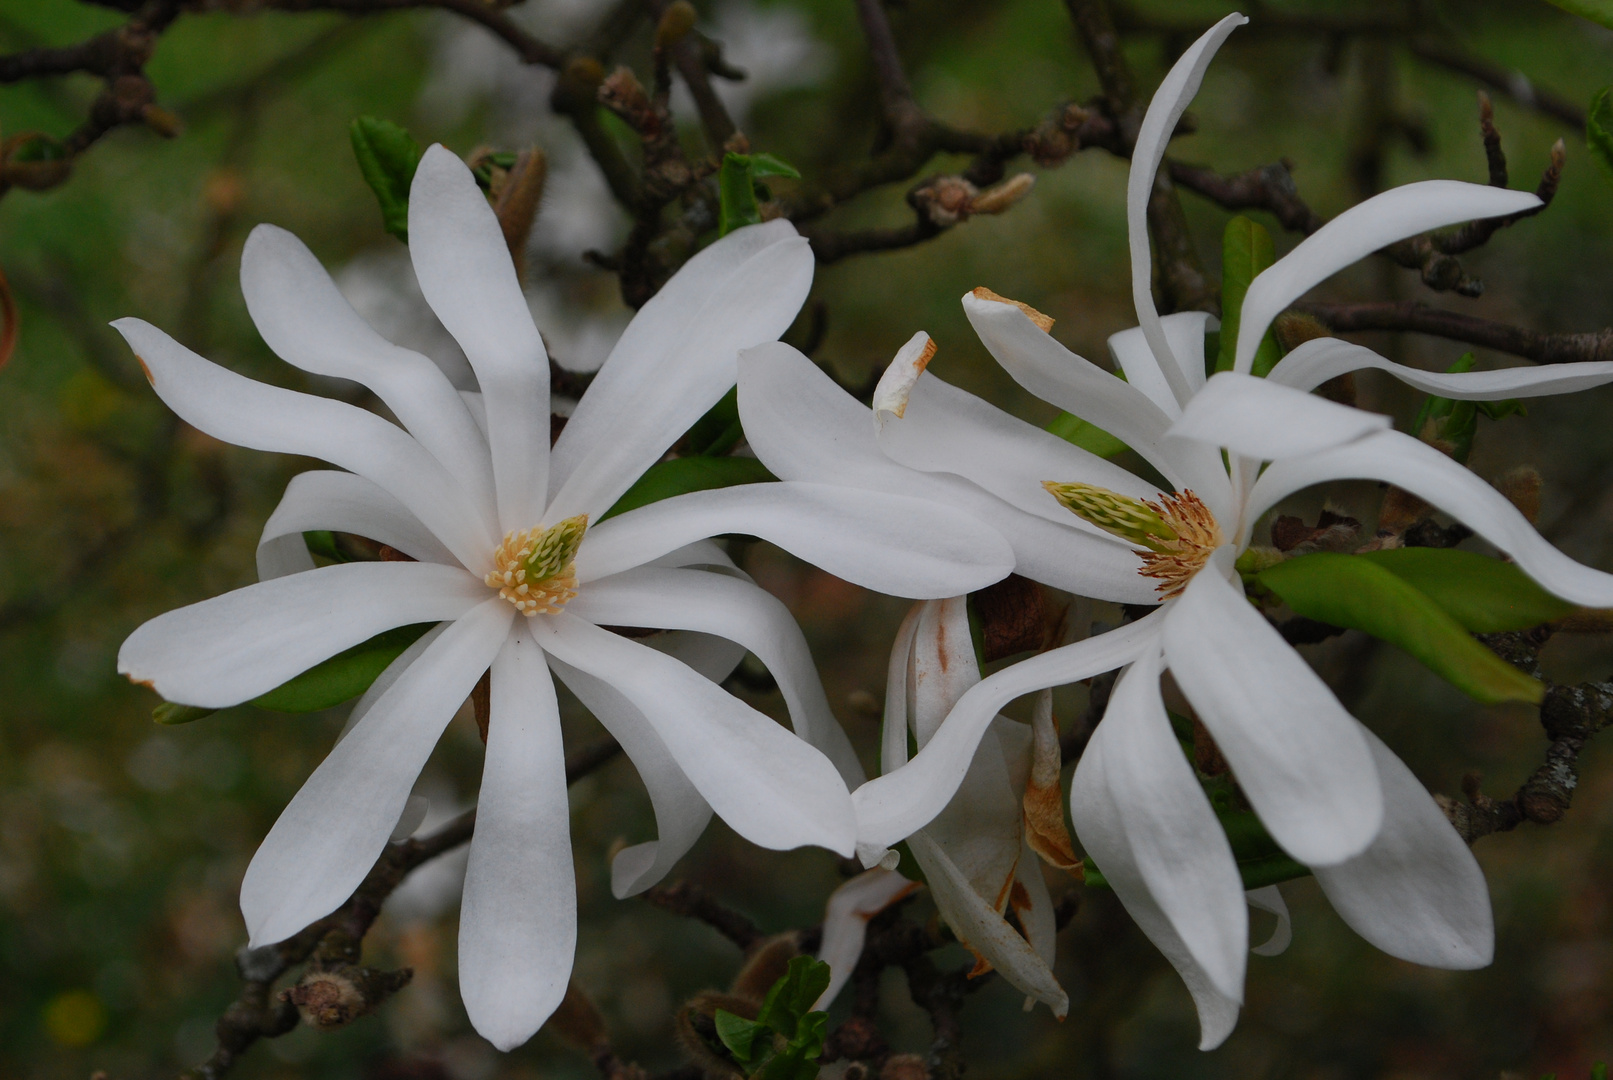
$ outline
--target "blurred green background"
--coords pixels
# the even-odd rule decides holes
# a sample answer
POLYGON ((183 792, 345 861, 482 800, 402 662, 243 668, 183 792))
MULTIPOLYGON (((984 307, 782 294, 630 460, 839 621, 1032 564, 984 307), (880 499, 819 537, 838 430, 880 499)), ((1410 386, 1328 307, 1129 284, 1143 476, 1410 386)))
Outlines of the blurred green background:
MULTIPOLYGON (((181 729, 152 725, 153 695, 116 677, 113 658, 124 635, 156 613, 253 581, 256 534, 290 476, 311 463, 236 450, 176 423, 156 399, 107 321, 138 315, 230 368, 281 384, 336 393, 275 360, 254 333, 237 288, 239 248, 253 224, 272 221, 304 237, 363 313, 393 338, 441 356, 446 346, 353 163, 346 126, 359 113, 390 118, 457 151, 542 145, 553 172, 529 252, 533 313, 561 364, 596 367, 628 316, 611 277, 581 257, 619 244, 628 226, 568 127, 547 109, 552 75, 525 67, 484 30, 435 11, 369 17, 244 11, 183 16, 162 38, 148 72, 185 133, 171 142, 134 127, 113 132, 52 192, 11 191, 0 203, 0 262, 19 300, 21 345, 0 379, 0 1077, 163 1076, 210 1053, 212 1023, 238 987, 230 957, 244 938, 235 892, 256 843, 335 737, 343 712, 297 717, 236 708, 181 729)), ((1430 972, 1381 955, 1346 929, 1309 880, 1287 886, 1296 942, 1282 957, 1251 959, 1244 1019, 1223 1049, 1201 1055, 1187 992, 1108 895, 1092 894, 1061 940, 1060 969, 1073 1009, 1062 1026, 998 982, 974 995, 965 1016, 971 1076, 1371 1078, 1584 1077, 1613 1047, 1613 755, 1593 744, 1573 810, 1562 823, 1481 840, 1498 920, 1497 962, 1481 973, 1430 972)), ((829 319, 819 359, 859 383, 918 328, 941 344, 932 371, 1044 423, 1053 416, 994 368, 963 320, 957 297, 980 284, 1049 312, 1067 346, 1106 363, 1105 337, 1133 324, 1124 241, 1125 161, 1091 150, 1039 175, 1031 198, 1003 217, 973 220, 920 247, 821 268, 814 290, 829 319)), ((1473 82, 1415 60, 1397 40, 1263 35, 1246 29, 1221 52, 1193 109, 1199 129, 1172 152, 1230 173, 1287 157, 1310 204, 1333 215, 1363 194, 1349 167, 1365 108, 1385 100, 1421 139, 1387 138, 1378 183, 1485 176, 1473 82)), ((304 1029, 254 1049, 235 1076, 268 1077, 591 1077, 591 1065, 546 1034, 504 1057, 469 1031, 454 983, 456 863, 449 857, 400 891, 370 938, 370 959, 416 967, 416 981, 378 1014, 334 1035, 304 1029)), ((1515 188, 1532 186, 1555 138, 1567 139, 1567 168, 1556 204, 1463 260, 1490 286, 1482 300, 1433 297, 1408 272, 1368 262, 1323 286, 1330 298, 1421 298, 1542 330, 1587 330, 1613 324, 1613 181, 1585 153, 1582 133, 1494 94, 1515 188)), ((609 895, 607 854, 614 841, 648 839, 652 820, 631 766, 620 759, 571 791, 582 926, 576 976, 603 1006, 620 1053, 653 1069, 677 1065, 669 1014, 692 991, 728 983, 738 953, 709 929, 609 895)), ((752 78, 723 90, 754 147, 781 155, 811 176, 866 154, 874 136, 872 86, 852 6, 845 0, 699 2, 703 27, 752 78)), ((1098 84, 1058 0, 901 0, 890 13, 921 104, 954 125, 995 131, 1033 124, 1057 102, 1094 95, 1098 84)), ((1527 709, 1475 707, 1404 656, 1352 634, 1305 651, 1433 790, 1454 794, 1465 771, 1481 770, 1490 793, 1509 793, 1538 762, 1545 743, 1527 709)), ((1545 474, 1544 533, 1578 559, 1613 569, 1613 390, 1603 388, 1482 428, 1471 465, 1486 477, 1525 462, 1545 474)), ((850 587, 757 544, 746 566, 802 619, 840 716, 871 764, 888 646, 903 604, 850 587)), ((1582 104, 1613 79, 1613 34, 1532 0, 1425 4, 1450 38, 1582 104)), ((838 875, 831 855, 754 851, 717 823, 679 870, 773 929, 815 923, 838 875)), ((65 0, 0 0, 0 50, 68 43, 122 22, 118 13, 65 0)), ((0 134, 71 131, 99 85, 81 76, 0 88, 0 134)), ((474 802, 482 750, 469 716, 455 720, 421 782, 436 821, 474 802)), ((575 39, 603 14, 605 0, 526 0, 511 15, 553 42, 575 39)), ((1556 680, 1608 677, 1613 641, 1559 637, 1545 655, 1556 680)), ((898 1049, 925 1050, 928 1025, 889 972, 886 1029, 898 1049)), ((902 224, 910 215, 897 184, 836 212, 834 225, 902 224)), ((1398 360, 1442 369, 1465 350, 1434 339, 1362 338, 1398 360)), ((1207 264, 1214 269, 1227 213, 1185 194, 1186 213, 1207 264)), ((1361 377, 1362 404, 1410 420, 1419 399, 1381 376, 1361 377)), ((1167 41, 1138 35, 1127 51, 1149 89, 1170 60, 1167 41)), ((1225 4, 1152 1, 1147 13, 1209 21, 1225 4)), ((1400 5, 1277 3, 1271 10, 1350 16, 1400 5)), ((1335 492, 1337 502, 1370 519, 1378 492, 1364 484, 1335 492)), ((581 742, 598 728, 568 701, 568 736, 581 742)), ((622 55, 648 81, 646 29, 622 55)), ((1068 723, 1085 702, 1078 688, 1060 700, 1068 723)))

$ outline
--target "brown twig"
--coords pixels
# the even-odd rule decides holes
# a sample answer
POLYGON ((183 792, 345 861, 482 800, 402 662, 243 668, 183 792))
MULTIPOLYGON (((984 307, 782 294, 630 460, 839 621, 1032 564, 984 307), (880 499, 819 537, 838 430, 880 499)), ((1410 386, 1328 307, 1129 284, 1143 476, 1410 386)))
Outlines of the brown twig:
POLYGON ((1539 332, 1433 307, 1418 301, 1347 303, 1305 302, 1296 305, 1296 309, 1312 315, 1338 333, 1369 331, 1408 331, 1433 335, 1519 356, 1542 364, 1613 360, 1613 328, 1581 333, 1553 333, 1539 332))
POLYGON ((700 887, 685 880, 668 885, 652 887, 641 894, 646 901, 673 914, 696 919, 709 926, 747 953, 766 938, 764 932, 748 917, 727 907, 700 887))

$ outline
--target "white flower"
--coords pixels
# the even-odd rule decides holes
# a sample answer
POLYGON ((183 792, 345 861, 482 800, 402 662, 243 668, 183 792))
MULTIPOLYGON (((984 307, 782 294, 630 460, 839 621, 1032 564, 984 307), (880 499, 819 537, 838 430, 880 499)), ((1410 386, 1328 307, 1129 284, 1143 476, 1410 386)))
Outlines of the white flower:
POLYGON ((1376 479, 1399 485, 1462 520, 1555 594, 1583 604, 1613 604, 1613 577, 1576 564, 1547 543, 1498 492, 1437 450, 1389 428, 1389 419, 1336 405, 1304 393, 1331 376, 1370 365, 1443 396, 1482 400, 1583 388, 1613 380, 1613 363, 1438 376, 1394 365, 1363 348, 1328 339, 1297 348, 1263 380, 1246 375, 1271 319, 1301 294, 1344 266, 1400 238, 1456 222, 1513 213, 1538 204, 1533 195, 1443 180, 1389 190, 1341 215, 1257 278, 1244 301, 1234 371, 1204 380, 1202 312, 1158 317, 1151 297, 1146 202, 1167 142, 1215 50, 1243 16, 1221 21, 1182 56, 1156 94, 1138 136, 1127 194, 1134 291, 1140 325, 1109 340, 1125 382, 1064 349, 1024 308, 978 290, 962 303, 987 348, 1025 389, 1123 439, 1174 486, 1172 495, 924 373, 923 349, 904 350, 875 397, 884 410, 876 439, 891 461, 872 462, 845 401, 832 400, 781 344, 749 351, 741 361, 740 406, 748 426, 772 404, 791 396, 795 432, 751 439, 764 463, 782 454, 802 466, 789 475, 891 491, 915 490, 918 472, 960 491, 956 503, 997 523, 1014 546, 1019 574, 1098 598, 1163 605, 1139 622, 1016 664, 972 687, 912 763, 855 791, 864 863, 931 821, 952 800, 999 708, 1017 696, 1126 667, 1075 776, 1070 803, 1078 835, 1138 922, 1181 971, 1200 1009, 1206 1048, 1230 1033, 1241 997, 1248 930, 1243 889, 1228 841, 1167 722, 1158 680, 1167 668, 1218 744, 1257 814, 1284 851, 1312 868, 1339 913, 1364 937, 1394 955, 1445 968, 1480 967, 1490 959, 1493 932, 1485 882, 1471 854, 1406 767, 1353 717, 1245 598, 1232 567, 1258 519, 1280 500, 1305 487, 1335 479, 1376 479), (805 453, 814 431, 833 431, 805 453))
POLYGON ((550 451, 548 365, 493 215, 466 167, 436 146, 422 158, 410 195, 410 252, 424 297, 470 359, 481 393, 460 395, 431 359, 387 343, 355 314, 309 251, 287 232, 262 225, 243 251, 243 292, 260 333, 280 357, 309 372, 364 383, 402 426, 350 405, 255 382, 209 363, 142 321, 118 322, 160 396, 189 424, 235 445, 324 459, 343 470, 296 476, 262 534, 259 583, 152 619, 122 645, 119 669, 173 701, 218 708, 250 700, 339 651, 401 624, 440 623, 392 664, 355 708, 355 723, 294 798, 257 852, 242 884, 242 908, 255 946, 283 939, 342 904, 380 854, 441 731, 490 667, 491 711, 477 825, 464 888, 459 950, 462 992, 473 1024, 501 1049, 528 1039, 561 1000, 571 968, 577 927, 561 737, 552 670, 620 740, 652 795, 660 840, 622 851, 612 869, 618 896, 649 887, 690 847, 714 811, 752 842, 778 850, 812 843, 850 854, 856 824, 846 788, 863 775, 825 700, 803 638, 781 603, 745 579, 706 537, 733 532, 762 536, 848 580, 894 594, 930 598, 982 586, 1008 572, 1011 555, 995 533, 947 507, 812 484, 771 483, 691 493, 597 522, 635 480, 734 383, 737 350, 775 337, 789 324, 811 285, 812 254, 786 221, 740 230, 696 255, 632 321, 550 451), (777 676, 800 739, 716 686, 748 648, 777 676), (299 534, 322 528, 369 536, 418 560, 314 566, 299 534), (692 631, 660 651, 606 629, 609 625, 692 631))

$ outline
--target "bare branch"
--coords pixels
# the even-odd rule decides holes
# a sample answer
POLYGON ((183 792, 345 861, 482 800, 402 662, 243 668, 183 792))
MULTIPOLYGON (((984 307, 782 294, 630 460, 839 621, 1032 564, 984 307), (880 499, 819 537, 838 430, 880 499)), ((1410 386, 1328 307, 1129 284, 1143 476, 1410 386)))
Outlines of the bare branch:
POLYGON ((1430 306, 1417 301, 1396 302, 1339 303, 1301 302, 1295 308, 1313 315, 1337 333, 1368 331, 1409 331, 1433 335, 1519 356, 1542 364, 1613 360, 1613 328, 1584 333, 1548 333, 1533 331, 1430 306))

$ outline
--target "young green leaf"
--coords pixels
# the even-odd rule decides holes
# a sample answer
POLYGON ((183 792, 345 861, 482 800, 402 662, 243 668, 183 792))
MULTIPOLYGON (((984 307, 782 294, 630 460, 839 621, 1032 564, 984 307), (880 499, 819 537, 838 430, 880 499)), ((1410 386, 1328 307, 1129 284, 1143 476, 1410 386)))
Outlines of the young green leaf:
MULTIPOLYGON (((1219 354, 1215 370, 1224 371, 1233 369, 1242 307, 1247 290, 1255 277, 1275 261, 1274 245, 1269 233, 1263 226, 1240 214, 1229 221, 1223 236, 1222 324, 1219 334, 1219 354)), ((1263 378, 1282 356, 1273 333, 1268 329, 1261 342, 1253 363, 1252 374, 1263 378)))
POLYGON ((719 236, 724 236, 735 229, 761 222, 760 210, 755 191, 754 158, 750 155, 727 153, 719 170, 718 178, 720 211, 719 224, 719 236))
POLYGON ((1375 563, 1418 589, 1471 633, 1489 633, 1525 629, 1558 619, 1578 610, 1576 606, 1545 591, 1514 564, 1468 551, 1417 547, 1375 551, 1356 556, 1375 563))
POLYGON ((285 712, 309 712, 329 708, 358 696, 368 689, 387 666, 435 624, 421 623, 389 630, 331 657, 252 701, 258 707, 285 712))
POLYGON ((788 1038, 793 1040, 797 1034, 797 1026, 830 983, 830 966, 807 956, 797 956, 790 960, 786 973, 771 987, 756 1020, 788 1038))
MULTIPOLYGON (((1613 86, 1602 90, 1593 99, 1587 117, 1586 134, 1588 147, 1593 156, 1613 175, 1613 86)), ((1613 0, 1608 4, 1613 7, 1613 0)))
POLYGON ((696 455, 658 462, 645 472, 600 519, 602 521, 619 514, 674 496, 696 491, 776 480, 762 463, 753 458, 696 455))
POLYGON ((1409 582, 1372 561, 1356 556, 1322 552, 1291 559, 1258 573, 1256 581, 1286 602, 1297 614, 1338 626, 1357 629, 1399 646, 1450 683, 1480 702, 1520 701, 1537 704, 1543 697, 1544 685, 1508 663, 1474 640, 1460 622, 1409 582))
POLYGON ((718 1038, 740 1064, 750 1064, 754 1053, 756 1038, 766 1032, 766 1026, 721 1009, 717 1009, 714 1016, 714 1022, 718 1038))
MULTIPOLYGON (((1516 399, 1488 402, 1463 401, 1429 395, 1424 400, 1413 422, 1412 434, 1426 442, 1445 444, 1455 461, 1465 463, 1470 453, 1480 412, 1491 420, 1499 420, 1515 413, 1526 415, 1527 409, 1516 399)), ((1447 368, 1447 373, 1464 373, 1472 370, 1475 363, 1474 353, 1467 352, 1447 368)))
POLYGON ((1050 432, 1083 449, 1103 458, 1109 458, 1129 448, 1123 442, 1103 429, 1065 411, 1059 414, 1045 429, 1050 432))
POLYGON ((386 232, 407 243, 407 226, 409 190, 423 150, 404 128, 392 122, 363 115, 352 121, 350 132, 353 150, 363 177, 379 200, 386 232))
POLYGON ((763 177, 776 176, 799 180, 801 174, 796 168, 774 155, 767 153, 757 153, 750 155, 753 176, 758 178, 763 177))

